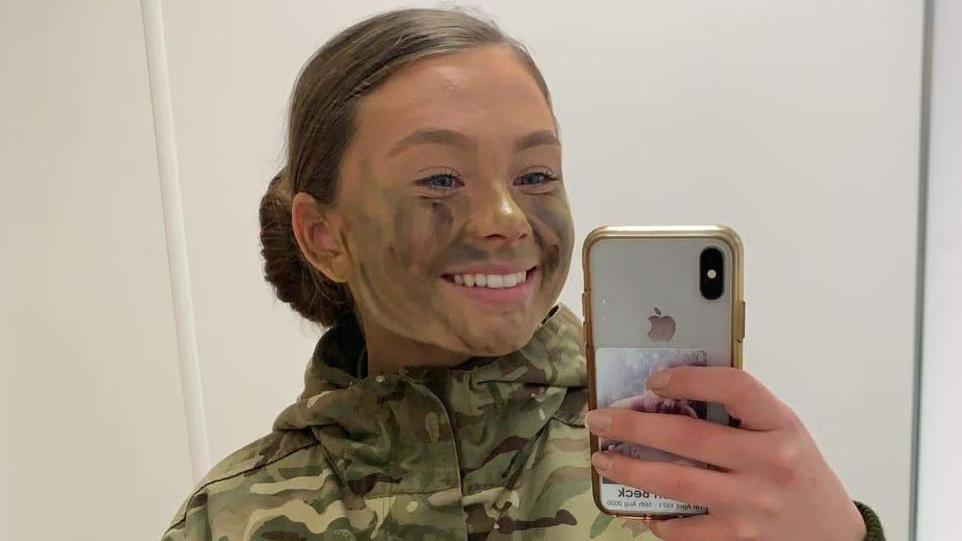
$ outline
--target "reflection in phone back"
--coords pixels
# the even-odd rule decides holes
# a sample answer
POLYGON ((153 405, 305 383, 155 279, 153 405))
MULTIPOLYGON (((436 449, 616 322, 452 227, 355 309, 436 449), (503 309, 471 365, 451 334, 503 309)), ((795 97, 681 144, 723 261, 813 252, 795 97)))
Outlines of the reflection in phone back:
MULTIPOLYGON (((708 353, 700 349, 650 348, 598 348, 595 354, 597 407, 622 407, 641 412, 684 415, 705 420, 708 406, 703 402, 671 399, 662 397, 645 388, 648 375, 660 370, 682 366, 708 366, 708 353)), ((701 514, 705 512, 704 508, 661 497, 601 478, 602 499, 613 509, 660 512, 669 512, 677 514, 701 514)), ((631 443, 603 439, 598 443, 601 449, 616 452, 639 459, 668 462, 695 467, 707 467, 703 463, 657 449, 631 443)))

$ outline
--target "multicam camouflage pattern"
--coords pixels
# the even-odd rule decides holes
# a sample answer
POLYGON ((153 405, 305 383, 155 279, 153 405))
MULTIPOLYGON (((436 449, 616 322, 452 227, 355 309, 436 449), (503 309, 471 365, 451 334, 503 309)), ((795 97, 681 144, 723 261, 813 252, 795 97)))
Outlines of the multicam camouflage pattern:
POLYGON ((583 422, 587 399, 580 321, 566 306, 558 305, 523 349, 500 358, 476 358, 454 369, 409 369, 392 376, 354 378, 354 368, 364 346, 354 323, 335 326, 321 339, 307 371, 305 392, 277 420, 272 433, 228 457, 210 472, 178 512, 163 540, 327 540, 406 539, 447 540, 552 539, 657 540, 643 522, 613 518, 599 513, 591 497, 588 435, 583 422))

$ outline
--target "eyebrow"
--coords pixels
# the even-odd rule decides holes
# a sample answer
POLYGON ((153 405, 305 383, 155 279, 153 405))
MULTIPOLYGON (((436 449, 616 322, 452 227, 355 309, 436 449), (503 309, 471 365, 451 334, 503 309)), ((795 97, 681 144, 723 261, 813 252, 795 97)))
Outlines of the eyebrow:
POLYGON ((560 142, 555 133, 550 130, 545 129, 532 132, 518 139, 515 144, 515 150, 520 151, 529 148, 542 145, 561 146, 560 142))
MULTIPOLYGON (((413 146, 421 144, 438 144, 451 146, 466 150, 473 151, 477 149, 478 144, 476 139, 458 131, 442 128, 421 128, 409 134, 396 143, 388 153, 389 158, 413 146)), ((514 145, 515 152, 542 145, 560 146, 560 142, 554 132, 547 129, 534 131, 519 138, 514 145)))
POLYGON ((448 129, 440 128, 421 128, 407 135, 396 144, 394 146, 388 154, 389 157, 396 155, 413 146, 421 144, 439 144, 457 147, 466 150, 474 150, 477 146, 477 141, 463 133, 448 129))

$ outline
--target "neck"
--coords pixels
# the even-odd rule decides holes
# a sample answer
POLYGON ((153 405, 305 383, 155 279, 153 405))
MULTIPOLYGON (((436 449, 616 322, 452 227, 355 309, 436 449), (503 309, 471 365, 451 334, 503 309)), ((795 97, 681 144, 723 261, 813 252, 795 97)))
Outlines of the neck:
POLYGON ((368 375, 388 374, 397 372, 403 368, 411 366, 449 367, 459 365, 471 357, 462 353, 454 352, 429 344, 398 335, 379 325, 365 318, 360 318, 360 325, 366 345, 367 365, 368 375))

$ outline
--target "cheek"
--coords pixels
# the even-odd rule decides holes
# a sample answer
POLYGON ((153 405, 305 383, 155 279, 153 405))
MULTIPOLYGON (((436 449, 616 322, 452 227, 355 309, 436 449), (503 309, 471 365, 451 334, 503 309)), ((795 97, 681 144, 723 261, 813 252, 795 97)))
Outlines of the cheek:
POLYGON ((398 270, 406 270, 422 272, 437 272, 438 255, 451 243, 456 219, 457 209, 447 201, 425 200, 397 204, 392 221, 393 229, 384 232, 384 239, 388 239, 385 254, 398 266, 398 270))
POLYGON ((439 201, 430 201, 431 215, 431 223, 434 234, 439 240, 447 237, 453 227, 454 217, 452 210, 447 204, 439 201))
POLYGON ((535 241, 545 254, 544 272, 545 278, 552 278, 559 275, 566 275, 572 252, 574 234, 571 214, 566 199, 560 196, 556 197, 536 199, 528 205, 528 214, 531 219, 533 233, 535 241))
POLYGON ((345 228, 342 232, 342 245, 347 247, 347 252, 354 270, 353 282, 350 287, 357 302, 382 308, 391 289, 387 286, 390 281, 384 274, 384 270, 388 268, 389 264, 385 256, 391 248, 385 242, 384 232, 391 230, 386 224, 379 222, 373 214, 358 209, 348 214, 344 221, 345 228))
POLYGON ((443 315, 444 309, 437 304, 439 297, 435 293, 443 264, 443 255, 449 246, 458 220, 457 211, 442 202, 397 198, 382 207, 381 212, 360 212, 353 214, 354 253, 356 300, 368 314, 376 314, 380 324, 396 333, 408 336, 435 336, 440 328, 450 328, 450 323, 443 315), (416 329, 412 325, 413 320, 419 322, 416 329))

